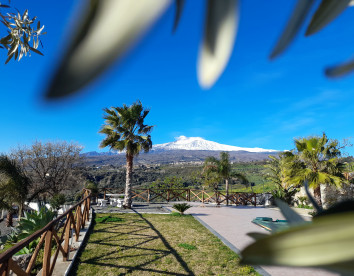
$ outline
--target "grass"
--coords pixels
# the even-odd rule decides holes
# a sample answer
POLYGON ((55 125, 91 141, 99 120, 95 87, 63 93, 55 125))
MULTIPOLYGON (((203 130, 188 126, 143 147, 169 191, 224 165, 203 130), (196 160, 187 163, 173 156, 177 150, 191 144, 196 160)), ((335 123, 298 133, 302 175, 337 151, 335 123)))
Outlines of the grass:
POLYGON ((239 257, 190 215, 179 216, 144 214, 110 214, 110 217, 119 220, 113 221, 98 222, 108 214, 97 214, 94 227, 85 248, 76 263, 76 275, 204 275, 259 275, 252 267, 239 265, 239 257))

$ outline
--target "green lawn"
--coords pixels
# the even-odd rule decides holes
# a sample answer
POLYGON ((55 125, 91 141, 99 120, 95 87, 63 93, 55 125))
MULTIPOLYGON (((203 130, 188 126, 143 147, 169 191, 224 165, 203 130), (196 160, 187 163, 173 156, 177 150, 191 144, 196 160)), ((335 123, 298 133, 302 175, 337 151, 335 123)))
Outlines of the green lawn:
POLYGON ((239 257, 191 216, 123 214, 110 214, 111 218, 106 220, 102 218, 109 214, 96 214, 95 224, 86 246, 78 260, 75 268, 77 275, 194 275, 259 275, 252 267, 239 265, 239 257))

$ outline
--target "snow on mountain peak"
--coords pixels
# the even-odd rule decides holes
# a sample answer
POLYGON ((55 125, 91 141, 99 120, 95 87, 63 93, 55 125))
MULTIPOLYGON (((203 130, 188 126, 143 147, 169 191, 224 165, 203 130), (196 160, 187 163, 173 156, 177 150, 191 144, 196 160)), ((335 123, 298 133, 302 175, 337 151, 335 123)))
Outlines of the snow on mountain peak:
POLYGON ((206 140, 200 137, 192 137, 180 136, 175 138, 176 141, 162 144, 158 144, 153 146, 153 150, 199 150, 222 151, 237 151, 260 152, 276 152, 277 150, 264 149, 260 148, 245 148, 227 145, 221 144, 211 141, 206 140))

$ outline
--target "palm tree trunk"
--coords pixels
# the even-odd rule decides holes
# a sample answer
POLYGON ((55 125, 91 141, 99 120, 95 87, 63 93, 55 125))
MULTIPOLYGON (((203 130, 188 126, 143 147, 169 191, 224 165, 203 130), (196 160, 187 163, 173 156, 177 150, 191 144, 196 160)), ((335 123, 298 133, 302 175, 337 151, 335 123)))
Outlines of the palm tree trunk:
POLYGON ((229 180, 227 179, 225 179, 226 189, 226 204, 228 207, 229 203, 229 180))
POLYGON ((124 208, 131 208, 132 200, 132 194, 131 190, 132 182, 132 178, 133 160, 133 155, 128 155, 127 153, 126 158, 127 161, 126 166, 126 180, 125 195, 123 205, 124 208))
POLYGON ((320 208, 321 206, 322 208, 321 192, 321 188, 319 184, 315 189, 314 187, 314 198, 318 204, 320 208))

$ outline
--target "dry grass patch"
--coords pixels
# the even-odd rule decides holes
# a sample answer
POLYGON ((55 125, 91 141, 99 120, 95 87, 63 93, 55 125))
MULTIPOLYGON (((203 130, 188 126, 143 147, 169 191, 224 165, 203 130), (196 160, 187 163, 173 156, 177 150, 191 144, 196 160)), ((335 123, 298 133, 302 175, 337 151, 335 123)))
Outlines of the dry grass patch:
POLYGON ((251 266, 239 266, 239 257, 191 216, 152 215, 126 214, 110 214, 112 219, 108 219, 101 223, 103 217, 107 217, 107 214, 97 214, 96 223, 84 251, 78 260, 76 271, 77 275, 197 275, 258 275, 251 266))

